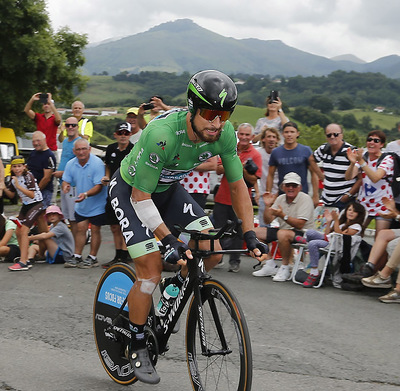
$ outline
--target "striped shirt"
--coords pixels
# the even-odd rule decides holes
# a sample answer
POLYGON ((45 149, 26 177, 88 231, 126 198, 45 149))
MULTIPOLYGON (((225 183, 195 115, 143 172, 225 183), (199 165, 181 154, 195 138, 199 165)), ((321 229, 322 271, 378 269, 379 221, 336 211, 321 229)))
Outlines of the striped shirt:
POLYGON ((350 164, 346 152, 349 147, 354 148, 351 144, 344 142, 340 150, 334 155, 332 155, 331 149, 328 143, 321 145, 314 153, 314 157, 317 163, 323 162, 321 167, 324 172, 324 186, 321 197, 324 204, 327 205, 331 205, 339 201, 341 197, 351 189, 358 178, 355 178, 348 181, 345 180, 345 173, 350 164))

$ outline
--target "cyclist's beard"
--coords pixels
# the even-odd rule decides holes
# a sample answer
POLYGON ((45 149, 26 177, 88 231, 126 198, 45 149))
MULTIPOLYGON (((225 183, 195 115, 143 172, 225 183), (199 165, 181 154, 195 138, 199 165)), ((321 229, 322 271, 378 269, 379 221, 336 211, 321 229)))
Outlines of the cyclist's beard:
POLYGON ((210 142, 210 143, 218 141, 221 135, 222 131, 222 129, 217 133, 215 135, 211 135, 205 132, 204 133, 200 132, 192 121, 192 123, 191 121, 193 131, 199 140, 206 142, 210 142))

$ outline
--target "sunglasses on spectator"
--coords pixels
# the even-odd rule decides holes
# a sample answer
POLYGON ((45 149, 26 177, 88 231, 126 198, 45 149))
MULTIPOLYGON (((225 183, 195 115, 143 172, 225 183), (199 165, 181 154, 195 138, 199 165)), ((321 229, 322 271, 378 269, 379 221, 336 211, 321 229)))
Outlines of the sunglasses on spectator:
POLYGON ((382 142, 381 139, 377 138, 368 137, 367 140, 367 142, 369 142, 373 141, 375 143, 380 143, 382 142))
POLYGON ((124 130, 118 130, 114 132, 118 135, 123 135, 127 136, 131 134, 131 132, 127 130, 123 129, 124 130))
POLYGON ((65 127, 69 128, 67 127, 73 127, 73 128, 78 126, 78 124, 65 124, 65 127))
POLYGON ((299 185, 295 183, 288 183, 284 185, 287 187, 297 188, 299 185))
POLYGON ((330 134, 326 134, 327 139, 328 138, 335 137, 335 138, 337 137, 342 133, 328 133, 330 134))
POLYGON ((231 115, 231 111, 216 110, 206 109, 200 109, 200 116, 205 119, 209 121, 211 123, 218 117, 219 117, 221 122, 224 122, 228 120, 231 115))

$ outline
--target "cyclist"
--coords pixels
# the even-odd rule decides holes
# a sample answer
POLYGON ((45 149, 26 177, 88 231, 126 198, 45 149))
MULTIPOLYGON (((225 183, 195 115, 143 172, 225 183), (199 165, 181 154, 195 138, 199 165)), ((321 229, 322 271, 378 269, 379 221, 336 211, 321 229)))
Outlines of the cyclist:
MULTIPOLYGON (((195 230, 208 231, 212 226, 210 219, 179 183, 181 179, 190 173, 193 169, 212 156, 220 155, 229 184, 234 209, 238 217, 243 221, 242 226, 245 241, 252 256, 261 261, 269 249, 257 240, 254 232, 253 215, 253 208, 246 185, 243 179, 243 167, 236 151, 236 136, 233 126, 228 120, 234 109, 237 102, 237 91, 234 83, 227 75, 215 70, 197 72, 189 82, 187 90, 188 109, 173 109, 155 118, 148 124, 137 143, 112 178, 109 189, 111 204, 118 219, 130 254, 135 263, 137 280, 128 296, 129 317, 132 336, 129 357, 137 379, 152 384, 158 383, 160 379, 151 362, 147 350, 144 329, 152 302, 152 294, 160 281, 162 268, 161 256, 155 236, 160 239, 166 250, 164 258, 167 262, 182 264, 182 271, 172 278, 178 287, 182 287, 187 271, 184 258, 193 258, 185 241, 178 241, 173 225, 178 224, 195 230)), ((206 270, 210 270, 220 261, 221 255, 214 255, 204 260, 206 270)), ((205 250, 209 242, 204 242, 202 246, 205 250)))

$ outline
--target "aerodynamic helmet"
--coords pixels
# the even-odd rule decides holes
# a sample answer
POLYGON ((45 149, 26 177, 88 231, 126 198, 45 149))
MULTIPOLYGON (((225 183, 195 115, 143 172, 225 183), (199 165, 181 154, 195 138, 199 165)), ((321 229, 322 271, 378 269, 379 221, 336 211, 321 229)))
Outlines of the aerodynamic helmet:
POLYGON ((237 102, 237 90, 233 81, 225 74, 216 70, 204 70, 193 75, 189 82, 187 90, 187 98, 189 111, 194 115, 198 108, 202 108, 214 110, 220 110, 233 112, 237 102))

